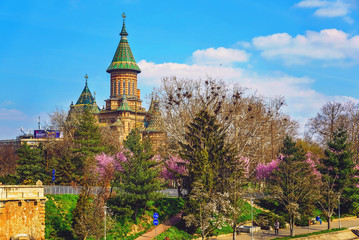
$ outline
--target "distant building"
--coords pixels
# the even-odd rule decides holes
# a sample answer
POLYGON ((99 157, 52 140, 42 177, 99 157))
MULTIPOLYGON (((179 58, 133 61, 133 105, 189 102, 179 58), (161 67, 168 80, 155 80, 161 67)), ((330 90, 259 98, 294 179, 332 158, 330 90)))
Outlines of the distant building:
POLYGON ((62 139, 62 134, 60 131, 56 130, 34 130, 34 134, 26 134, 18 136, 16 139, 2 140, 0 140, 0 147, 9 146, 13 147, 16 149, 20 147, 21 145, 25 143, 31 147, 38 147, 40 143, 46 143, 50 141, 61 141, 62 139))
POLYGON ((108 126, 112 129, 121 133, 120 141, 124 140, 130 132, 134 129, 140 130, 142 134, 150 137, 153 142, 155 149, 164 142, 165 134, 160 126, 161 117, 157 100, 152 99, 149 112, 142 106, 141 91, 137 87, 137 76, 141 71, 134 58, 127 39, 128 34, 125 25, 125 16, 123 13, 123 26, 120 34, 121 38, 111 63, 106 71, 110 74, 110 95, 109 99, 105 100, 106 105, 103 109, 99 110, 95 99, 92 95, 87 85, 87 75, 86 78, 86 85, 77 102, 75 105, 70 104, 69 120, 74 113, 82 111, 85 107, 89 107, 93 109, 100 126, 108 126))

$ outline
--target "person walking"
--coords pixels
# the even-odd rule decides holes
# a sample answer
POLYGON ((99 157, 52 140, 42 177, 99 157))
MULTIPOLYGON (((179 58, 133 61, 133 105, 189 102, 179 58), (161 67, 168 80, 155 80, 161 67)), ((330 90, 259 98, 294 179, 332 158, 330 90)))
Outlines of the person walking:
POLYGON ((319 215, 316 217, 316 221, 321 223, 319 224, 322 224, 322 221, 319 215))
POLYGON ((278 220, 275 220, 274 228, 275 230, 275 235, 279 235, 279 228, 280 224, 278 220))

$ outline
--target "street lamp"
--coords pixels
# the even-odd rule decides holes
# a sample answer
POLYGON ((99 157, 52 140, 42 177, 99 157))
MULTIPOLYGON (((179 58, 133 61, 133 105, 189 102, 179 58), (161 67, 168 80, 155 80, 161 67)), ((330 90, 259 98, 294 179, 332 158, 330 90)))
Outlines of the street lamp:
POLYGON ((339 230, 341 228, 340 215, 340 197, 339 195, 338 202, 338 209, 339 223, 339 230))
POLYGON ((104 240, 106 240, 106 220, 107 208, 108 208, 105 204, 104 209, 104 240))
POLYGON ((251 219, 252 223, 251 232, 251 239, 253 240, 254 239, 253 236, 253 197, 251 196, 250 200, 251 198, 251 219))

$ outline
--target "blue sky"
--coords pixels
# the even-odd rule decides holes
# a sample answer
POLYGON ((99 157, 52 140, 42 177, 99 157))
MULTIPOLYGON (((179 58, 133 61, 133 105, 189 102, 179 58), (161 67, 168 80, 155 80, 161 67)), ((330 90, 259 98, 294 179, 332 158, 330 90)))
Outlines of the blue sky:
POLYGON ((20 134, 20 127, 34 130, 37 126, 37 116, 45 121, 48 113, 54 112, 56 107, 68 109, 71 101, 76 102, 84 86, 84 75, 88 73, 90 90, 95 93, 100 108, 109 96, 110 76, 106 72, 120 39, 119 35, 122 25, 122 13, 126 12, 126 27, 129 34, 128 39, 133 53, 142 71, 138 78, 143 100, 160 82, 162 77, 169 76, 200 78, 208 75, 221 78, 226 81, 239 83, 264 96, 285 96, 287 104, 284 111, 304 125, 308 118, 314 117, 322 105, 328 101, 358 101, 359 97, 359 24, 358 0, 274 0, 270 1, 232 0, 213 1, 207 0, 186 1, 104 0, 93 1, 89 0, 2 0, 0 6, 0 139, 14 138, 20 134))

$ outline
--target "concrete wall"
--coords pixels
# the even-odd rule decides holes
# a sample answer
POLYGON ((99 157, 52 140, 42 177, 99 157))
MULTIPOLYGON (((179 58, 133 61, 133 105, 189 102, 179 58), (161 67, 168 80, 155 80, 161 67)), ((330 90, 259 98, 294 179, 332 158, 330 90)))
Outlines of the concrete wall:
POLYGON ((0 185, 0 240, 8 240, 12 235, 23 233, 30 235, 37 240, 41 240, 45 239, 45 204, 46 198, 44 195, 44 188, 42 185, 41 181, 37 181, 37 185, 0 185))

